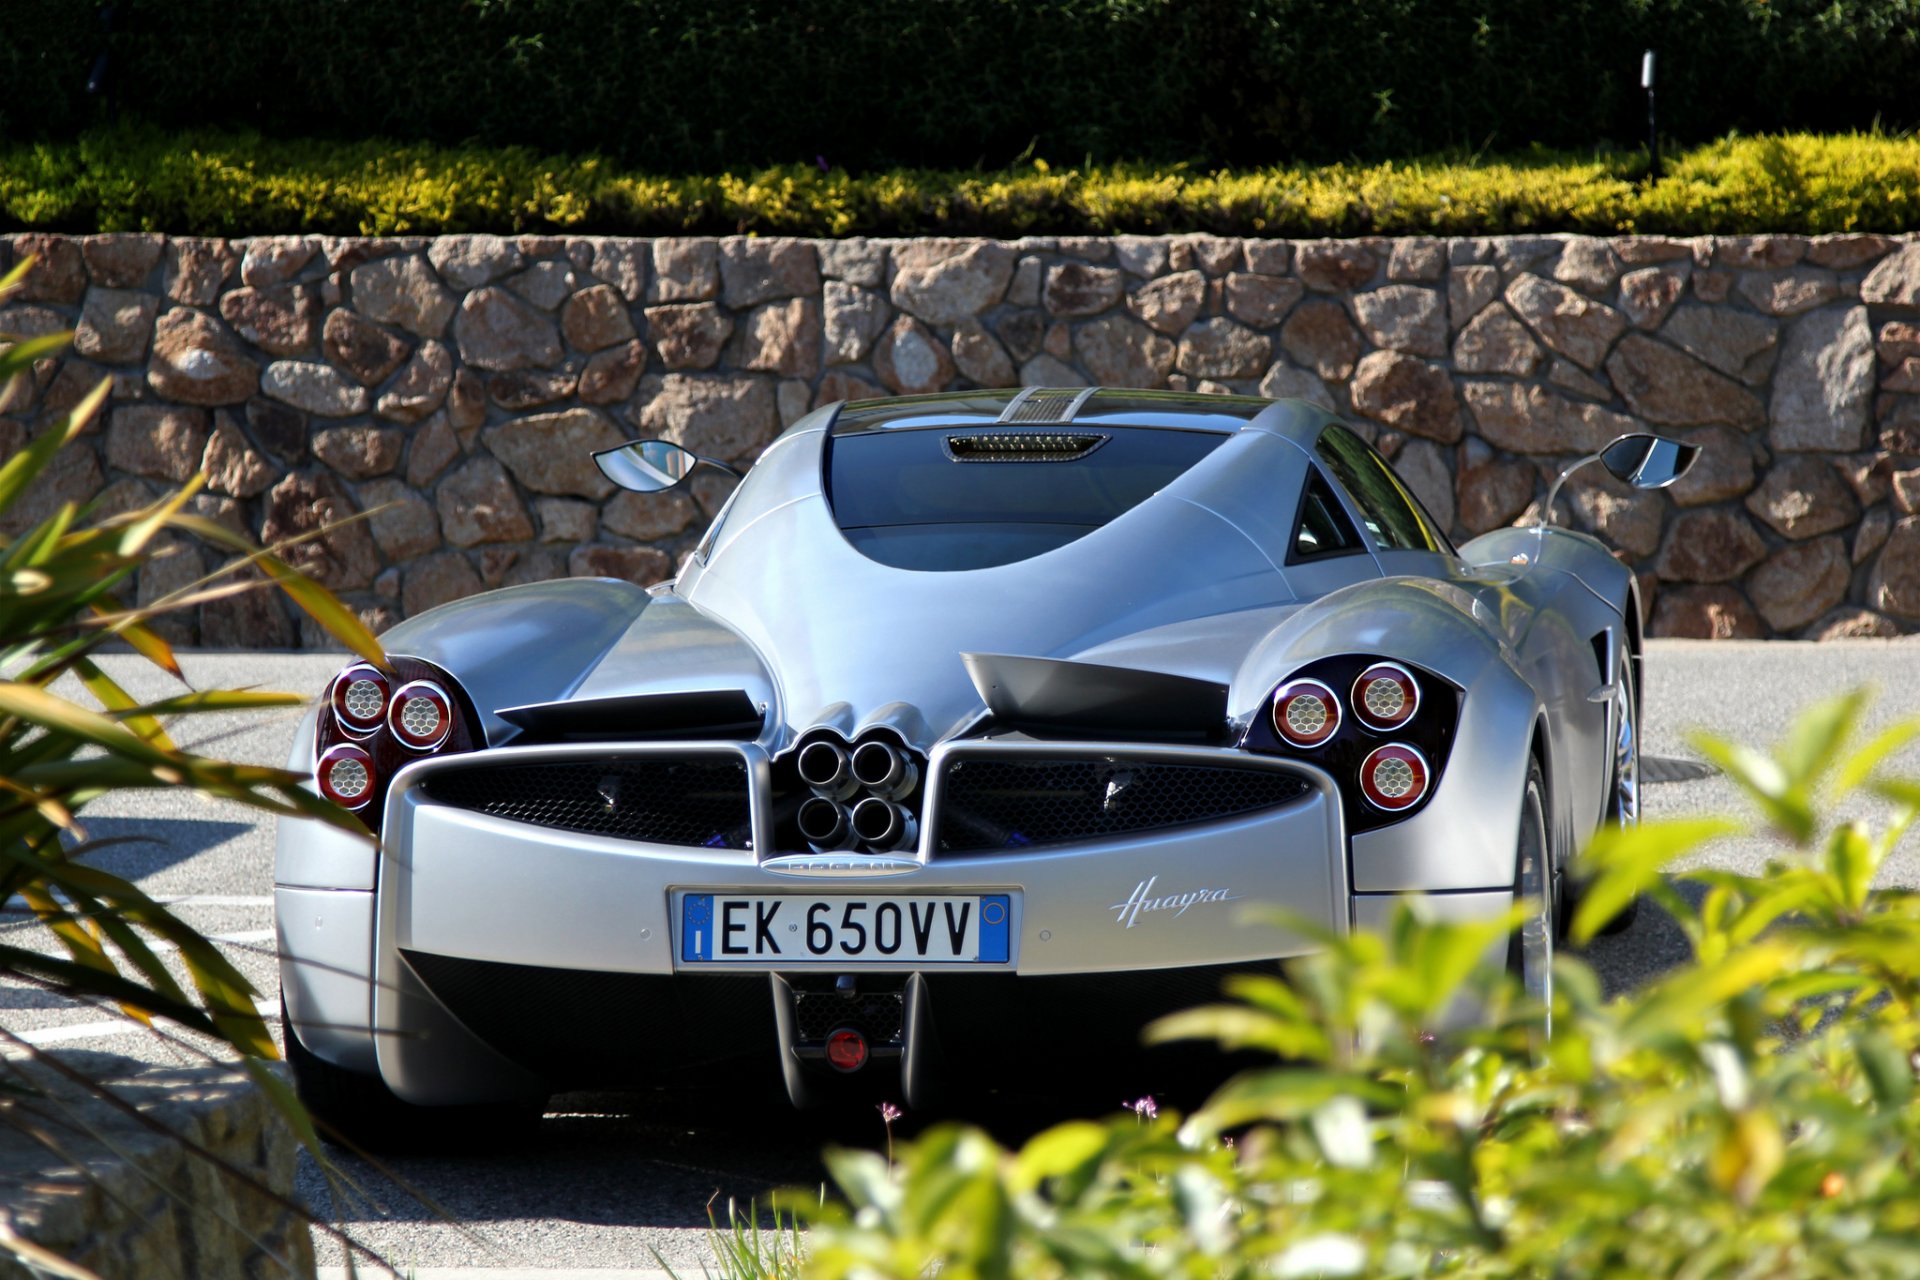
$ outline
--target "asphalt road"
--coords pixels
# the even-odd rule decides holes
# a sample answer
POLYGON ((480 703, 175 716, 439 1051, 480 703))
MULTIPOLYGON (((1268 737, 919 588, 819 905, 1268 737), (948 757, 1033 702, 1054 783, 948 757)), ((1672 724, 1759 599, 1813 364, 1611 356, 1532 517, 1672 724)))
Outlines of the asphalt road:
MULTIPOLYGON (((817 1152, 827 1141, 876 1146, 884 1137, 878 1116, 824 1122, 799 1120, 766 1098, 719 1096, 696 1102, 573 1096, 559 1100, 529 1145, 511 1151, 397 1161, 392 1170, 418 1197, 363 1161, 340 1159, 370 1197, 337 1194, 309 1162, 299 1184, 309 1203, 402 1270, 436 1276, 443 1269, 651 1269, 662 1258, 686 1274, 700 1274, 708 1207, 822 1179, 817 1152)), ((1920 655, 1920 639, 1813 644, 1653 642, 1648 659, 1645 752, 1666 762, 1698 759, 1686 736, 1696 728, 1755 744, 1772 743, 1807 702, 1862 685, 1879 689, 1869 722, 1881 726, 1920 708, 1911 683, 1920 655)), ((138 835, 146 841, 103 850, 94 861, 177 903, 178 911, 222 943, 268 999, 277 988, 271 948, 272 829, 239 809, 178 791, 104 800, 84 814, 90 836, 138 835)), ((175 1051, 93 1009, 64 1004, 30 988, 0 984, 0 1024, 74 1055, 109 1053, 160 1057, 175 1051)), ((183 665, 197 686, 223 683, 316 692, 340 662, 328 654, 188 654, 183 665)), ((1679 932, 1659 912, 1647 911, 1631 931, 1596 944, 1590 955, 1611 989, 1627 989, 1682 957, 1679 932)), ((283 763, 295 715, 213 716, 181 726, 180 741, 246 761, 283 763)), ((1686 777, 1648 786, 1646 812, 1655 817, 1737 810, 1737 794, 1725 779, 1667 766, 1664 774, 1686 777)), ((1023 1112, 985 1117, 1009 1137, 1071 1111, 1108 1111, 1117 1098, 1068 1098, 1051 1115, 1023 1112)), ((1709 855, 1715 865, 1757 871, 1771 852, 1766 839, 1728 841, 1709 855)), ((126 656, 107 660, 112 673, 136 693, 168 691, 172 681, 126 656)), ((1882 882, 1920 886, 1920 838, 1910 838, 1886 869, 1882 882)), ((0 918, 0 933, 26 939, 35 932, 15 914, 0 918)), ((322 1244, 322 1263, 339 1262, 338 1246, 322 1244)))

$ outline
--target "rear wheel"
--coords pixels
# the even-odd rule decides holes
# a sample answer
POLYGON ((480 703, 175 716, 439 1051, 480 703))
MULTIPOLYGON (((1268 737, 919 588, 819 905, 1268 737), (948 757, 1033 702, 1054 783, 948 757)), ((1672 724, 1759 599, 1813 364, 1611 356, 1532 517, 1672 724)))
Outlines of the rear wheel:
POLYGON ((544 1110, 543 1100, 475 1106, 427 1107, 408 1103, 393 1093, 380 1078, 346 1070, 317 1057, 301 1043, 288 1018, 283 997, 282 1020, 286 1056, 291 1067, 296 1094, 327 1137, 339 1136, 354 1146, 371 1151, 395 1153, 504 1147, 530 1137, 544 1110))
MULTIPOLYGON (((1632 659, 1623 651, 1617 664, 1613 710, 1612 764, 1605 823, 1622 827, 1636 827, 1640 820, 1640 738, 1638 722, 1639 702, 1632 659)), ((1641 899, 1635 896, 1600 931, 1606 935, 1620 934, 1630 928, 1637 917, 1641 899)))
POLYGON ((1521 810, 1516 856, 1514 893, 1516 905, 1524 909, 1524 918, 1510 939, 1508 965, 1528 995, 1547 1007, 1547 1033, 1551 1033, 1552 966, 1556 926, 1556 888, 1551 845, 1545 814, 1545 779, 1537 759, 1531 760, 1521 810))

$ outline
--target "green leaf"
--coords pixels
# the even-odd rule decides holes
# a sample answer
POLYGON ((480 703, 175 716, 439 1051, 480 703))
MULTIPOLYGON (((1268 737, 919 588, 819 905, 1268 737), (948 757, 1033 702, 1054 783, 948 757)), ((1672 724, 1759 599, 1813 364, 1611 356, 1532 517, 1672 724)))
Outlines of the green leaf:
POLYGON ((1905 1050, 1878 1031, 1863 1031, 1855 1039, 1855 1050, 1876 1102, 1888 1114, 1897 1114, 1911 1101, 1915 1090, 1914 1069, 1905 1050))
POLYGON ((1786 770, 1779 762, 1752 749, 1705 734, 1690 735, 1690 742, 1725 774, 1761 808, 1772 824, 1798 843, 1804 843, 1812 833, 1814 818, 1805 793, 1796 789, 1786 770))
POLYGON ((1853 822, 1836 828, 1830 836, 1827 847, 1827 865, 1842 895, 1842 906, 1857 912, 1865 905, 1871 886, 1879 867, 1879 848, 1869 836, 1863 823, 1853 822))
POLYGON ((1836 791, 1842 795, 1849 793, 1866 781, 1886 758, 1895 753, 1920 736, 1920 719, 1909 719, 1894 724, 1852 753, 1842 762, 1836 781, 1836 791))
POLYGON ((1836 697, 1816 702, 1798 715, 1775 754, 1793 787, 1808 788, 1835 763, 1841 748, 1856 724, 1866 697, 1865 690, 1857 689, 1836 697))
POLYGON ((1707 818, 1646 822, 1633 827, 1602 827, 1581 859, 1580 873, 1589 878, 1580 895, 1570 934, 1577 945, 1584 945, 1635 898, 1648 891, 1672 862, 1708 841, 1740 830, 1731 820, 1707 818))
POLYGON ((1012 1176, 1013 1186, 1019 1190, 1031 1190, 1045 1180, 1074 1174, 1084 1166, 1100 1158, 1108 1146, 1108 1132, 1103 1126, 1089 1121, 1077 1121, 1056 1126, 1041 1133, 1026 1143, 1016 1159, 1012 1176))

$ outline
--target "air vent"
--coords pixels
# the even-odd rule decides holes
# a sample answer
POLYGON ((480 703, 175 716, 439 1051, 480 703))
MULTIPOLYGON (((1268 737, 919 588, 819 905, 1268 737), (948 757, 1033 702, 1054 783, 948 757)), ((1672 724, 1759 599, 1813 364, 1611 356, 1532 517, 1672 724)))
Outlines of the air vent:
POLYGON ((1070 423, 1076 412, 1099 388, 1081 389, 1028 388, 1013 398, 996 420, 1000 423, 1070 423))
POLYGON ((1108 439, 1105 435, 1057 433, 994 433, 948 436, 946 441, 949 457, 958 462, 1060 462, 1076 460, 1090 454, 1108 439))

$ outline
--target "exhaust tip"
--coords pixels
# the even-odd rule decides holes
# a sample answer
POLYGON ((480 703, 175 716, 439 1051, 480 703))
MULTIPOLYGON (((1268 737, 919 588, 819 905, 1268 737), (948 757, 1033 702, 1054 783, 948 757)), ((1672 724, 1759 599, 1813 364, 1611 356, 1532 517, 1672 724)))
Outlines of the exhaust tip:
POLYGON ((815 795, 803 802, 796 815, 796 821, 801 834, 811 845, 828 847, 838 844, 845 836, 849 827, 848 813, 843 804, 815 795))
POLYGON ((826 741, 815 741, 802 748, 797 758, 796 767, 802 781, 815 790, 830 791, 841 787, 849 781, 849 761, 846 751, 837 744, 826 741))
POLYGON ((886 742, 871 741, 856 747, 851 759, 853 777, 864 787, 879 790, 889 789, 899 780, 904 768, 904 762, 899 751, 886 742))
POLYGON ((863 843, 883 847, 892 847, 899 839, 904 829, 904 817, 899 806, 880 797, 869 797, 862 800, 854 807, 851 821, 854 834, 863 843))

